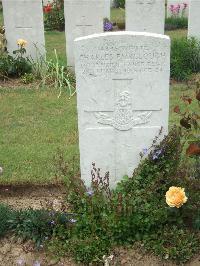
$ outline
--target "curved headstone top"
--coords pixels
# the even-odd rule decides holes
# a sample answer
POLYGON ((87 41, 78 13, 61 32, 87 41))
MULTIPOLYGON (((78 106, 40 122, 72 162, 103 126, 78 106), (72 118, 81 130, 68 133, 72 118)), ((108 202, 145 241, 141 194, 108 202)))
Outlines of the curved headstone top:
POLYGON ((77 98, 81 171, 82 178, 89 187, 91 180, 91 170, 93 161, 100 168, 103 176, 106 172, 110 172, 110 184, 111 188, 115 187, 124 175, 132 175, 133 170, 137 167, 140 160, 139 153, 145 148, 149 148, 153 140, 163 127, 161 139, 168 131, 169 93, 170 61, 170 39, 166 36, 152 33, 140 32, 116 32, 112 33, 96 34, 76 39, 75 42, 75 65, 77 84, 77 98))
POLYGON ((150 32, 146 32, 130 31, 118 31, 114 32, 108 32, 88 35, 88 36, 79 37, 75 39, 75 42, 80 41, 85 39, 89 39, 102 37, 113 36, 124 36, 122 35, 129 36, 142 36, 158 38, 170 40, 170 38, 169 36, 157 33, 150 32))

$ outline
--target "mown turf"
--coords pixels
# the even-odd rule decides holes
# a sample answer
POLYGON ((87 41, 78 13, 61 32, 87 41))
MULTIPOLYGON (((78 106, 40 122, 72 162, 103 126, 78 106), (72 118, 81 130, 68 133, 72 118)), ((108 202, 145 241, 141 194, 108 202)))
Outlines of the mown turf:
POLYGON ((45 43, 47 51, 47 60, 51 59, 55 60, 55 49, 56 49, 60 63, 63 65, 65 65, 67 64, 66 57, 66 45, 65 34, 64 32, 52 31, 47 31, 49 32, 45 32, 45 43))
MULTIPOLYGON (((0 119, 0 164, 4 169, 4 173, 0 179, 0 183, 47 183, 54 182, 56 170, 54 166, 54 155, 59 154, 58 149, 62 150, 65 154, 66 160, 72 164, 74 155, 76 156, 75 165, 79 165, 78 146, 77 117, 76 104, 76 96, 69 100, 64 92, 58 100, 56 90, 48 88, 36 90, 35 88, 29 89, 25 88, 11 89, 7 88, 5 89, 0 89, 0 108, 1 112, 0 119)), ((180 96, 184 95, 191 95, 193 92, 184 85, 173 85, 170 90, 170 124, 179 123, 179 117, 173 111, 174 106, 178 105, 183 106, 180 96)), ((194 103, 190 107, 197 110, 198 106, 194 103)))
MULTIPOLYGON (((77 126, 76 103, 75 97, 70 100, 64 94, 59 100, 57 97, 57 92, 52 89, 39 90, 23 88, 19 89, 0 89, 0 108, 1 112, 0 119, 0 164, 4 169, 4 174, 0 179, 0 183, 21 183, 25 182, 38 183, 54 182, 55 171, 53 158, 58 153, 58 149, 64 151, 67 161, 72 161, 73 157, 78 154, 77 135, 77 126)), ((76 162, 78 165, 78 158, 76 162)))
MULTIPOLYGON (((54 166, 54 156, 58 153, 58 149, 63 150, 67 161, 73 163, 73 157, 76 156, 75 165, 79 166, 77 121, 76 98, 69 99, 64 92, 58 100, 57 96, 59 92, 55 89, 46 87, 45 89, 28 88, 25 86, 17 89, 9 88, 0 88, 0 164, 4 169, 4 173, 0 178, 0 183, 8 184, 12 183, 47 183, 54 182, 56 170, 54 166)), ((47 53, 47 59, 55 58, 54 49, 56 49, 61 63, 66 66, 65 40, 65 36, 64 32, 45 32, 47 53)), ((182 84, 172 85, 170 91, 170 126, 174 123, 179 123, 179 118, 173 111, 174 106, 179 105, 182 107, 183 104, 179 97, 184 93, 191 95, 192 91, 182 84)), ((186 36, 187 31, 183 30, 166 32, 170 37, 175 38, 186 36)), ((112 9, 112 19, 117 18, 121 21, 124 19, 124 12, 112 9)), ((193 102, 191 106, 195 111, 198 107, 193 102)), ((2 15, 0 12, 0 25, 2 22, 2 15)))

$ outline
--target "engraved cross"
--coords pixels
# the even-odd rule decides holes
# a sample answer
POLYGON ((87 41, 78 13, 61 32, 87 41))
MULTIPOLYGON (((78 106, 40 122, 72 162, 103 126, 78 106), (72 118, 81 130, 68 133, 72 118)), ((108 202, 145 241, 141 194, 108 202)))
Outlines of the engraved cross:
POLYGON ((86 35, 86 28, 94 26, 92 24, 88 24, 86 21, 86 16, 82 16, 80 20, 80 23, 76 24, 76 27, 82 28, 82 34, 85 35, 86 35))

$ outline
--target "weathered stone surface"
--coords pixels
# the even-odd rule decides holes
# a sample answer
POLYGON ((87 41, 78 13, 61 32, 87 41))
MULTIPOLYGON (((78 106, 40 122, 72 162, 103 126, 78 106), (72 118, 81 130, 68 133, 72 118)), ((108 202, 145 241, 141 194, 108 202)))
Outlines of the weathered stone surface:
POLYGON ((188 27, 188 37, 195 37, 199 39, 200 39, 200 1, 191 1, 190 4, 189 16, 188 27))
POLYGON ((126 30, 131 31, 151 32, 154 33, 164 34, 165 11, 165 0, 126 0, 126 30))
POLYGON ((12 54, 12 52, 18 48, 17 43, 17 39, 25 39, 28 43, 26 47, 27 53, 30 56, 35 60, 38 56, 40 54, 45 57, 45 47, 44 30, 43 19, 42 0, 2 0, 3 8, 5 29, 7 44, 8 51, 12 54))
POLYGON ((104 12, 104 16, 105 18, 109 18, 110 20, 110 11, 111 5, 110 0, 103 0, 105 1, 104 12))
POLYGON ((105 0, 65 0, 65 28, 66 38, 67 60, 67 65, 73 69, 74 69, 74 40, 75 38, 84 36, 95 33, 99 33, 103 32, 103 22, 105 11, 105 0))
POLYGON ((175 7, 177 7, 177 5, 180 5, 180 10, 178 14, 179 17, 184 16, 184 17, 188 17, 189 9, 189 4, 190 0, 168 0, 167 3, 167 17, 171 17, 172 15, 172 13, 170 9, 171 9, 170 6, 173 5, 175 7), (186 3, 187 7, 184 9, 186 3))
POLYGON ((97 34, 76 39, 75 44, 78 112, 79 128, 79 138, 81 169, 81 174, 82 178, 89 187, 91 180, 91 166, 94 161, 101 170, 103 176, 105 172, 109 171, 110 175, 110 183, 111 187, 115 187, 117 182, 125 175, 131 175, 134 169, 138 164, 140 160, 139 154, 143 148, 150 147, 154 138, 163 126, 163 134, 166 134, 168 130, 169 94, 169 88, 170 42, 169 37, 163 35, 146 33, 132 32, 118 32, 114 33, 97 34))

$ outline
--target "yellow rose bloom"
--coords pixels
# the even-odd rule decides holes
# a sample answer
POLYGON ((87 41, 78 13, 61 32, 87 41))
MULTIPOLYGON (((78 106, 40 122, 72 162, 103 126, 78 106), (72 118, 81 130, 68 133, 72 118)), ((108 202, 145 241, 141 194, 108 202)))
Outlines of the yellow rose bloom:
POLYGON ((23 47, 25 47, 27 43, 27 41, 23 39, 18 39, 17 41, 17 45, 23 47))
POLYGON ((166 193, 166 202, 170 207, 174 207, 179 208, 185 203, 186 203, 188 198, 186 197, 184 189, 185 188, 177 187, 171 186, 173 187, 170 187, 168 191, 166 193))

